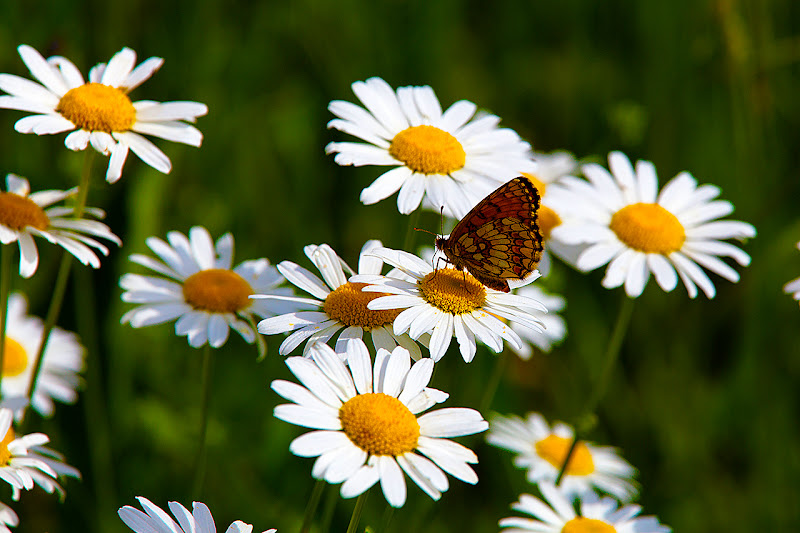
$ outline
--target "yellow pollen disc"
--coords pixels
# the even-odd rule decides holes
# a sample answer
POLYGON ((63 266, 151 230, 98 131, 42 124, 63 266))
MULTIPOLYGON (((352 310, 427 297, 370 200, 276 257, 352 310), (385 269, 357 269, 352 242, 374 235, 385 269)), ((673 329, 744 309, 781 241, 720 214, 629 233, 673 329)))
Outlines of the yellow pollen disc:
POLYGON ((408 128, 400 132, 393 138, 389 150, 390 155, 403 163, 413 171, 423 174, 441 174, 445 175, 460 169, 465 165, 465 152, 459 141, 450 133, 430 125, 421 125, 408 128))
POLYGON ((3 377, 13 377, 19 375, 27 368, 28 356, 24 347, 14 339, 6 337, 5 342, 5 347, 2 372, 3 377))
MULTIPOLYGON (((572 439, 563 438, 551 433, 549 436, 535 443, 535 449, 537 454, 556 468, 560 470, 565 460, 572 443, 572 439)), ((594 463, 591 452, 584 443, 579 441, 576 446, 571 456, 565 473, 566 475, 581 476, 592 474, 595 470, 594 463)))
POLYGON ((536 176, 532 174, 528 173, 521 173, 531 181, 536 188, 539 194, 540 198, 543 198, 545 194, 546 184, 536 176))
POLYGON ((434 271, 425 276, 418 284, 421 295, 428 303, 450 314, 455 315, 469 313, 484 305, 486 301, 486 291, 483 285, 467 272, 447 268, 434 271))
POLYGON ((665 255, 680 250, 685 240, 686 236, 684 227, 674 215, 658 204, 650 203, 637 203, 626 206, 615 213, 612 217, 610 227, 621 241, 632 249, 647 253, 656 253, 665 255))
POLYGON ((11 458, 11 452, 9 451, 8 446, 16 437, 12 426, 8 430, 5 436, 0 444, 0 466, 4 466, 8 465, 11 458))
POLYGON ((601 520, 582 517, 576 517, 565 524, 561 530, 561 533, 616 533, 616 529, 611 525, 601 520))
POLYGON ((0 192, 0 224, 16 231, 22 231, 26 226, 30 226, 40 230, 44 230, 48 228, 50 224, 50 220, 41 207, 27 197, 20 196, 12 193, 0 192))
POLYGON ((367 330, 392 323, 401 310, 371 310, 367 308, 368 303, 375 298, 389 295, 385 293, 363 292, 362 288, 367 285, 363 283, 352 283, 348 282, 336 289, 327 296, 323 306, 324 310, 328 316, 348 326, 357 326, 367 330))
POLYGON ((340 407, 339 416, 344 432, 355 445, 372 455, 398 456, 416 449, 420 433, 420 427, 414 414, 398 399, 383 393, 368 393, 355 396, 340 407))
POLYGON ((57 112, 72 122, 79 128, 91 131, 119 132, 130 130, 136 121, 136 111, 126 93, 119 89, 98 83, 87 83, 68 91, 60 100, 56 108, 57 112))
POLYGON ((243 278, 233 271, 225 269, 210 269, 197 272, 185 280, 183 286, 183 294, 185 301, 195 309, 205 311, 220 313, 235 313, 243 310, 250 306, 252 302, 248 297, 253 294, 253 289, 243 278))
POLYGON ((561 219, 555 211, 546 206, 541 206, 537 213, 537 220, 540 231, 544 240, 549 240, 552 229, 561 224, 561 219))

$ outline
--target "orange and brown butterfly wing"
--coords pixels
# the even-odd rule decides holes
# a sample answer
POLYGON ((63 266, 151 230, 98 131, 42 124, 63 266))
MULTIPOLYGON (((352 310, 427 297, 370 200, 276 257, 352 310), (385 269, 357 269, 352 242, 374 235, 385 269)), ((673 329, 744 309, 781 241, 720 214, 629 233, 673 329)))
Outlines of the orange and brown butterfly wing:
POLYGON ((508 279, 523 279, 536 269, 543 250, 542 238, 537 221, 537 216, 540 200, 537 190, 530 180, 524 177, 519 177, 501 186, 476 205, 456 226, 448 239, 437 239, 437 245, 456 268, 464 268, 479 281, 490 288, 509 293, 508 279))

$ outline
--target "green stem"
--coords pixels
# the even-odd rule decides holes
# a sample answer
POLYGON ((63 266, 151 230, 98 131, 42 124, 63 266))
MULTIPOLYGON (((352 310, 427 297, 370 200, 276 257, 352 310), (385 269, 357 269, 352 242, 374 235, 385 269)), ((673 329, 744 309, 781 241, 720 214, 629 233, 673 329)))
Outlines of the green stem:
POLYGON ((315 484, 305 510, 303 521, 301 526, 300 533, 307 533, 310 531, 314 516, 320 500, 325 488, 326 482, 320 478, 315 484))
MULTIPOLYGON (((31 405, 43 361, 43 357, 51 332, 60 313, 72 262, 72 255, 64 251, 54 287, 51 302, 46 317, 40 346, 35 358, 33 369, 27 391, 27 397, 31 405)), ((73 216, 78 219, 82 214, 86 205, 90 180, 94 150, 86 150, 80 183, 73 216)))
POLYGON ((627 297, 623 292, 623 300, 620 306, 616 322, 607 346, 603 366, 592 394, 589 399, 575 428, 575 434, 569 450, 565 458, 555 482, 558 487, 562 479, 579 440, 592 429, 596 421, 595 412, 603 398, 609 386, 614 368, 619 357, 623 341, 630 323, 635 300, 627 297))
POLYGON ((203 349, 202 388, 201 420, 200 424, 198 450, 195 463, 195 475, 192 492, 194 499, 199 501, 205 476, 207 447, 206 439, 211 391, 211 378, 213 371, 213 357, 212 350, 209 344, 206 344, 203 349))
POLYGON ((481 402, 479 405, 479 412, 484 413, 490 408, 498 387, 506 368, 509 357, 508 357, 505 349, 498 354, 497 353, 496 360, 492 373, 487 381, 483 397, 481 402))
POLYGON ((253 315, 248 313, 246 318, 249 324, 253 330, 255 334, 255 342, 258 352, 257 362, 262 361, 266 357, 267 353, 267 346, 263 336, 258 332, 257 325, 253 316, 253 315))
POLYGON ((413 247, 415 245, 417 232, 416 228, 419 222, 421 213, 421 209, 417 209, 409 215, 409 226, 404 241, 403 250, 414 254, 413 247))
POLYGON ((319 533, 329 533, 337 502, 340 500, 338 490, 328 490, 319 523, 319 533))
POLYGON ((6 328, 8 308, 8 301, 10 289, 10 275, 12 262, 13 250, 10 246, 3 246, 0 259, 0 398, 2 398, 2 381, 4 366, 4 361, 6 342, 6 328))
POLYGON ((366 502, 368 496, 369 490, 365 490, 358 498, 356 502, 350 522, 347 529, 346 533, 355 533, 358 527, 363 509, 366 502))

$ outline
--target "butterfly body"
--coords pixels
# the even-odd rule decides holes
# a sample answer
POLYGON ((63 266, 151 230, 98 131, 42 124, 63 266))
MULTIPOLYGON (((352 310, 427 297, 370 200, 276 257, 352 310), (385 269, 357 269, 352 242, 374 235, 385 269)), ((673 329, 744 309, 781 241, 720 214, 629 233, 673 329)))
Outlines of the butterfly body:
POLYGON ((488 287, 504 292, 510 291, 507 279, 522 280, 536 269, 543 250, 542 238, 537 221, 537 213, 540 203, 538 192, 532 182, 524 177, 518 177, 501 186, 476 205, 455 227, 449 237, 437 237, 435 246, 443 252, 449 262, 457 269, 465 269, 476 279, 488 287))

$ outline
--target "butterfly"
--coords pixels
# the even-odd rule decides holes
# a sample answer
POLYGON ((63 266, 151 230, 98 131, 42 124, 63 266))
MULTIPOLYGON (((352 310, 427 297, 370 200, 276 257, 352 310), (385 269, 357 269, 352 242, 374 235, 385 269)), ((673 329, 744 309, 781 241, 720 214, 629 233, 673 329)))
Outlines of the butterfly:
POLYGON ((543 240, 537 221, 537 214, 540 204, 540 198, 537 189, 528 178, 518 177, 501 186, 482 200, 455 226, 449 237, 437 237, 435 242, 436 248, 442 251, 450 263, 459 270, 465 269, 476 279, 489 288, 504 292, 511 291, 507 280, 522 280, 535 270, 541 257, 543 249, 543 240))

